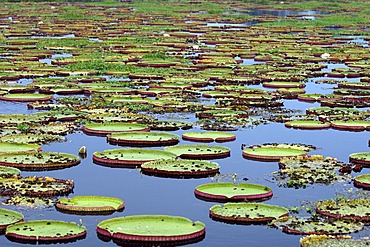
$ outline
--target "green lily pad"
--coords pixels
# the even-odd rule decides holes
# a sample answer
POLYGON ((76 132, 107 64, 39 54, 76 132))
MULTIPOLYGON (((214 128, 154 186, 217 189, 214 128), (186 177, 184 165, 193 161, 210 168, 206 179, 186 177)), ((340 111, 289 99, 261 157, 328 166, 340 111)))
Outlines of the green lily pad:
POLYGON ((149 124, 151 130, 156 130, 173 131, 181 129, 186 130, 186 129, 190 129, 193 127, 193 123, 189 122, 180 121, 162 120, 158 120, 160 121, 155 121, 149 124))
POLYGON ((0 100, 11 101, 24 102, 43 101, 47 101, 52 99, 52 95, 42 94, 29 94, 25 93, 23 94, 12 94, 2 95, 0 96, 0 100))
POLYGON ((359 131, 370 130, 370 121, 358 120, 352 120, 344 121, 338 120, 336 121, 331 121, 330 125, 331 125, 332 128, 336 129, 354 131, 359 131))
POLYGON ((325 123, 320 121, 314 120, 292 120, 294 121, 289 121, 285 123, 285 126, 289 128, 302 129, 326 129, 331 127, 330 123, 325 123))
POLYGON ((363 174, 358 176, 353 179, 354 183, 355 186, 358 187, 366 189, 370 189, 370 174, 363 174))
POLYGON ((235 184, 225 182, 227 183, 213 183, 205 184, 197 186, 194 191, 195 196, 201 199, 213 201, 263 201, 268 199, 272 197, 273 193, 271 188, 262 185, 246 183, 235 184))
POLYGON ((69 198, 63 198, 59 199, 55 205, 58 210, 64 212, 75 214, 110 214, 116 211, 123 211, 125 204, 121 199, 112 197, 100 196, 76 196, 69 198))
POLYGON ((264 87, 273 88, 304 88, 306 85, 303 83, 298 82, 280 81, 274 81, 270 82, 264 82, 263 85, 264 87))
POLYGON ((97 227, 97 233, 106 237, 116 239, 123 241, 148 242, 159 242, 164 243, 168 242, 174 244, 179 241, 189 241, 203 238, 205 234, 205 225, 201 222, 198 221, 194 222, 184 217, 163 215, 133 215, 135 216, 130 216, 108 219, 100 222, 97 227))
POLYGON ((361 152, 357 153, 354 153, 350 154, 349 159, 350 162, 357 164, 365 165, 366 166, 370 166, 370 152, 361 152))
POLYGON ((29 176, 31 177, 19 178, 12 178, 0 179, 0 195, 13 195, 18 194, 26 196, 34 196, 41 197, 43 196, 48 197, 52 196, 65 195, 71 193, 74 187, 74 182, 71 180, 67 180, 59 179, 48 177, 43 177, 29 176))
POLYGON ((275 220, 271 222, 271 225, 281 229, 284 232, 292 234, 327 234, 334 235, 350 233, 354 232, 358 232, 364 228, 364 224, 360 222, 357 222, 349 220, 344 220, 328 221, 308 218, 304 218, 296 216, 292 216, 290 217, 286 217, 275 220))
POLYGON ((8 178, 10 177, 19 176, 21 172, 19 169, 13 167, 1 166, 0 167, 0 178, 8 178))
POLYGON ((220 142, 224 142, 233 141, 236 139, 236 135, 231 133, 218 131, 211 131, 207 132, 187 132, 182 134, 182 138, 185 140, 193 141, 206 142, 214 142, 212 141, 220 142))
POLYGON ((29 242, 33 243, 38 241, 39 242, 59 242, 72 241, 77 239, 84 238, 86 234, 86 228, 75 223, 71 222, 58 221, 50 220, 35 220, 31 221, 25 222, 15 224, 6 228, 6 237, 11 240, 25 242, 29 242))
POLYGON ((2 153, 21 152, 33 152, 40 151, 41 149, 41 147, 39 145, 35 144, 17 143, 1 142, 0 143, 0 156, 2 153))
POLYGON ((219 166, 217 163, 213 162, 197 160, 159 160, 155 161, 147 162, 141 165, 141 170, 144 174, 157 176, 168 177, 179 177, 183 178, 204 177, 216 175, 219 171, 219 166))
MULTIPOLYGON (((65 137, 57 135, 46 134, 42 134, 38 133, 39 134, 29 133, 21 133, 19 134, 11 134, 0 137, 0 141, 3 142, 24 143, 29 143, 44 144, 52 142, 59 142, 64 141, 67 139, 65 137)), ((18 151, 22 151, 24 150, 20 150, 18 151)))
POLYGON ((105 136, 111 133, 118 132, 131 132, 135 131, 136 132, 140 131, 144 132, 148 132, 150 129, 147 125, 132 123, 127 123, 111 122, 109 123, 97 123, 87 124, 82 127, 83 132, 87 134, 94 135, 98 135, 105 136))
POLYGON ((305 188, 309 184, 319 183, 324 184, 329 184, 335 182, 341 181, 345 181, 349 177, 344 174, 339 174, 340 169, 348 165, 341 162, 336 159, 329 157, 324 158, 323 156, 319 155, 313 155, 311 156, 299 156, 287 158, 282 158, 279 162, 280 172, 275 174, 275 178, 279 183, 280 186, 298 188, 305 188))
POLYGON ((179 140, 180 139, 178 135, 169 133, 161 132, 120 132, 116 133, 108 134, 107 139, 109 143, 114 144, 130 146, 161 146, 174 145, 178 144, 179 140))
POLYGON ((118 149, 106 150, 102 152, 93 152, 93 159, 94 163, 107 166, 114 167, 140 167, 143 163, 156 160, 165 159, 174 159, 178 156, 171 152, 160 150, 137 149, 131 148, 125 149, 118 149))
POLYGON ((38 171, 46 170, 50 170, 61 169, 77 165, 80 163, 80 158, 74 155, 66 153, 48 152, 19 152, 15 153, 8 153, 0 154, 0 165, 5 166, 10 166, 18 168, 25 171, 34 170, 40 170, 38 171))
POLYGON ((363 221, 370 222, 370 199, 364 199, 360 198, 358 199, 349 199, 347 200, 343 199, 336 201, 332 200, 322 201, 317 204, 316 210, 319 214, 333 218, 346 219, 354 219, 359 221, 363 221))
POLYGON ((286 208, 278 206, 259 203, 251 203, 242 202, 238 203, 227 203, 223 205, 216 205, 210 208, 210 217, 215 220, 228 222, 233 223, 249 224, 258 223, 266 223, 273 220, 281 217, 288 216, 289 210, 286 208))
POLYGON ((306 155, 308 151, 314 148, 314 147, 302 144, 289 144, 267 143, 269 144, 256 145, 250 146, 243 150, 242 154, 244 158, 256 160, 267 161, 277 161, 285 157, 290 157, 306 155))
POLYGON ((17 212, 12 210, 1 208, 0 209, 0 233, 4 233, 4 231, 6 228, 8 226, 12 224, 17 223, 23 221, 24 217, 23 214, 17 212))
POLYGON ((335 236, 317 235, 310 235, 300 239, 300 243, 301 247, 366 247, 370 245, 370 240, 368 239, 353 239, 349 236, 339 236, 333 237, 335 236))
POLYGON ((165 147, 164 150, 170 152, 174 153, 182 158, 187 159, 213 159, 229 157, 230 155, 230 150, 228 147, 220 146, 211 146, 204 144, 184 144, 182 145, 173 146, 169 147, 165 147))

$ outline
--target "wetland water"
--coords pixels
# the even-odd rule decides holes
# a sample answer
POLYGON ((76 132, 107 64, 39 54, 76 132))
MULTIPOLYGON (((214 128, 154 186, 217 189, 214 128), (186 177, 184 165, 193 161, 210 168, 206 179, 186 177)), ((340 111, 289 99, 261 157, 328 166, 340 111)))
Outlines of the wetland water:
MULTIPOLYGON (((52 246, 118 246, 112 242, 104 242, 97 237, 96 230, 97 224, 103 220, 115 217, 144 214, 159 214, 183 216, 195 221, 200 221, 206 224, 206 237, 201 241, 188 246, 214 247, 223 246, 251 246, 255 247, 274 246, 284 247, 299 246, 300 235, 287 235, 280 230, 263 225, 240 225, 230 224, 214 221, 209 218, 209 208, 218 203, 199 200, 194 195, 194 188, 200 184, 215 182, 216 178, 180 179, 149 176, 141 174, 139 169, 111 168, 94 164, 92 160, 92 152, 119 147, 108 144, 105 137, 88 136, 78 130, 74 133, 66 135, 68 141, 42 145, 43 151, 53 151, 77 154, 80 147, 86 145, 88 152, 87 157, 81 160, 81 164, 67 169, 41 172, 21 172, 22 176, 48 176, 63 179, 72 179, 75 183, 74 193, 69 195, 97 195, 117 197, 123 199, 126 205, 124 212, 116 212, 108 216, 88 216, 65 214, 57 211, 54 207, 39 209, 21 208, 14 206, 3 206, 18 211, 24 214, 26 220, 52 219, 81 223, 87 228, 87 235, 85 239, 65 244, 56 244, 52 246)), ((336 183, 329 185, 310 185, 304 189, 299 189, 279 187, 270 174, 278 170, 278 162, 265 162, 243 159, 241 146, 268 143, 301 143, 315 145, 318 149, 308 153, 334 157, 341 161, 348 162, 349 154, 369 151, 368 144, 369 136, 367 131, 359 132, 341 131, 332 129, 322 130, 299 130, 286 128, 283 123, 270 123, 252 128, 242 128, 234 132, 236 136, 236 140, 232 142, 227 142, 220 144, 231 148, 231 156, 223 159, 211 160, 220 164, 221 175, 216 179, 222 182, 232 182, 232 175, 236 173, 236 182, 242 182, 246 180, 251 183, 266 185, 272 188, 274 194, 272 198, 264 203, 288 207, 299 206, 303 203, 308 201, 312 202, 334 198, 338 195, 346 194, 350 190, 357 191, 350 182, 336 183)), ((27 109, 27 103, 16 103, 0 101, 0 114, 10 114, 17 113, 30 114, 38 111, 27 109)), ((331 93, 335 85, 313 83, 318 79, 329 79, 324 77, 310 79, 306 84, 306 93, 331 93)), ((288 15, 308 15, 325 14, 320 12, 263 11, 258 12, 254 10, 249 15, 274 15, 286 17, 288 15)), ((306 103, 293 99, 284 101, 284 108, 304 111, 308 108, 319 106, 319 103, 306 103)), ((156 115, 160 119, 196 121, 194 114, 186 113, 174 113, 170 114, 156 115)), ((5 236, 0 235, 0 246, 27 246, 27 244, 22 244, 9 241, 5 236)), ((357 238, 369 236, 369 229, 367 225, 364 230, 351 235, 357 238)), ((329 64, 325 72, 331 71, 332 68, 349 68, 343 64, 329 64)), ((244 59, 242 65, 247 66, 259 63, 251 59, 244 59)), ((54 54, 51 59, 57 58, 70 57, 70 53, 54 54)), ((40 62, 50 65, 52 60, 42 58, 40 62)), ((28 84, 33 80, 20 80, 18 84, 28 84)), ((200 126, 194 125, 193 131, 201 131, 200 126)), ((180 130, 171 132, 180 135, 186 131, 180 130)), ((369 173, 369 168, 364 168, 360 174, 369 173)), ((189 144, 193 142, 181 140, 179 144, 189 144)), ((348 80, 356 82, 358 78, 348 80)), ((229 27, 235 24, 224 24, 229 27)), ((259 85, 252 87, 263 88, 259 85)))

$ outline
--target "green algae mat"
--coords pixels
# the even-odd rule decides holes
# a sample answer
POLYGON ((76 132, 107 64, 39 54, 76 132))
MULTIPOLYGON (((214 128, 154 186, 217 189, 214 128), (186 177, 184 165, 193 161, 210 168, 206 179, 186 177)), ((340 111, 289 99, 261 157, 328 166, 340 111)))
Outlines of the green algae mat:
POLYGON ((200 185, 195 188, 194 193, 197 198, 212 201, 222 201, 220 202, 229 201, 263 201, 268 199, 272 197, 273 191, 269 187, 257 184, 243 183, 236 184, 232 183, 224 182, 214 183, 204 184, 200 185))
POLYGON ((180 241, 189 240, 202 237, 205 233, 205 225, 201 222, 198 221, 194 222, 189 219, 180 216, 158 215, 136 215, 132 216, 129 216, 104 220, 99 223, 97 227, 97 233, 101 235, 115 239, 131 241, 148 242, 167 242, 176 243, 176 241, 180 241))
POLYGON ((121 199, 112 197, 100 196, 75 196, 70 198, 63 198, 59 199, 55 205, 57 209, 63 212, 81 214, 108 214, 112 213, 116 211, 123 211, 125 204, 121 199))
POLYGON ((77 224, 72 222, 68 222, 51 220, 35 220, 31 221, 25 222, 15 224, 6 228, 6 237, 10 239, 10 240, 28 242, 32 243, 37 241, 42 242, 61 242, 70 241, 82 238, 86 235, 86 228, 77 224))

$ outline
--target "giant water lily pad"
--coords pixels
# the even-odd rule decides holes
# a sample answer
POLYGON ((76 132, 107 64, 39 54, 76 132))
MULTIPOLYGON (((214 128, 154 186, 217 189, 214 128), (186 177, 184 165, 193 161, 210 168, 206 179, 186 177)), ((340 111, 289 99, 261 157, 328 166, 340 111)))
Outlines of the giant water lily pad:
POLYGON ((280 159, 279 163, 280 171, 275 177, 278 181, 280 186, 298 188, 305 187, 309 184, 319 183, 324 184, 329 184, 334 182, 343 181, 348 178, 345 174, 341 174, 337 173, 344 167, 347 167, 348 165, 341 162, 334 158, 328 157, 324 157, 320 155, 313 155, 311 156, 300 156, 285 158, 280 159))
POLYGON ((363 229, 364 227, 363 223, 349 220, 344 220, 328 221, 308 218, 304 218, 296 216, 286 217, 275 220, 271 222, 272 225, 278 228, 282 229, 282 231, 287 233, 294 234, 328 234, 333 235, 344 234, 348 233, 357 232, 363 229))
POLYGON ((162 159, 174 159, 178 156, 171 152, 160 150, 155 150, 127 148, 128 149, 119 149, 107 150, 100 152, 93 152, 93 161, 97 164, 115 167, 137 167, 146 162, 162 159))
POLYGON ((216 205, 210 208, 210 217, 216 220, 234 223, 250 224, 255 223, 264 223, 281 217, 288 216, 289 210, 286 208, 278 206, 259 203, 248 203, 243 202, 239 203, 227 203, 223 205, 216 205))
POLYGON ((353 179, 354 183, 355 186, 358 187, 366 189, 370 189, 370 174, 363 174, 358 176, 353 179))
POLYGON ((1 166, 0 167, 0 178, 8 178, 10 177, 19 176, 21 172, 19 169, 13 167, 1 166))
POLYGON ((109 123, 97 123, 87 124, 82 127, 83 132, 87 134, 94 135, 100 135, 104 136, 111 133, 118 132, 131 132, 136 131, 134 132, 140 131, 147 132, 151 129, 146 125, 134 123, 127 123, 111 122, 109 123))
POLYGON ((141 171, 145 174, 150 175, 168 177, 180 177, 184 178, 201 177, 205 177, 214 175, 219 172, 219 166, 217 163, 213 162, 197 160, 160 160, 154 161, 144 163, 141 167, 141 171))
POLYGON ((182 158, 189 159, 213 159, 229 157, 230 155, 230 150, 228 147, 220 146, 211 146, 203 144, 193 145, 195 144, 182 144, 184 145, 180 145, 168 147, 165 148, 166 151, 174 153, 182 158))
POLYGON ((370 240, 368 239, 353 239, 349 236, 342 236, 338 237, 322 235, 310 235, 300 239, 300 243, 301 247, 355 247, 366 247, 370 245, 370 240))
POLYGON ((317 205, 316 210, 319 214, 333 218, 346 219, 352 219, 369 222, 370 220, 370 199, 365 199, 359 198, 361 199, 347 199, 349 200, 341 199, 337 201, 330 200, 319 202, 317 205))
POLYGON ((246 183, 241 183, 237 184, 231 183, 224 182, 220 183, 212 183, 200 185, 195 188, 194 192, 196 197, 206 200, 215 201, 261 201, 266 200, 272 197, 273 193, 271 188, 262 185, 246 183))
POLYGON ((35 220, 31 221, 25 222, 15 224, 6 228, 6 237, 11 240, 23 242, 31 242, 31 243, 39 241, 40 242, 65 242, 72 241, 77 239, 82 238, 86 235, 86 228, 75 223, 71 222, 58 221, 50 220, 35 220))
POLYGON ((350 162, 357 164, 365 165, 366 166, 370 166, 370 152, 361 152, 357 153, 354 153, 350 154, 349 159, 350 162))
POLYGON ((175 134, 168 133, 162 132, 121 132, 117 133, 108 134, 107 139, 109 143, 114 144, 130 146, 159 146, 176 145, 179 141, 179 136, 175 134))
POLYGON ((24 102, 43 101, 47 101, 52 99, 52 95, 42 94, 29 94, 26 93, 22 94, 8 94, 0 96, 0 100, 11 101, 24 102))
POLYGON ((12 210, 1 208, 0 209, 0 233, 3 233, 7 226, 18 222, 23 221, 24 217, 22 214, 12 210))
POLYGON ((35 144, 17 143, 4 142, 0 142, 0 154, 4 153, 19 152, 32 152, 41 151, 41 147, 39 145, 35 144))
POLYGON ((199 240, 203 238, 205 234, 205 225, 201 222, 198 221, 194 222, 184 217, 163 215, 133 215, 135 216, 130 216, 108 219, 100 222, 97 227, 97 233, 103 236, 123 241, 147 242, 168 243, 174 244, 179 241, 191 241, 195 239, 199 240))
POLYGON ((48 152, 19 152, 15 153, 10 153, 0 154, 0 165, 5 166, 10 166, 18 168, 25 171, 32 170, 48 170, 61 169, 69 167, 74 166, 80 163, 80 158, 74 155, 66 153, 48 152))
MULTIPOLYGON (((34 133, 22 133, 18 134, 10 134, 0 137, 0 141, 3 142, 25 143, 31 143, 44 144, 46 143, 58 141, 58 142, 67 140, 66 139, 66 138, 62 136, 57 135, 34 133)), ((22 150, 15 150, 18 151, 24 151, 22 150)))
POLYGON ((149 124, 151 130, 159 130, 172 131, 181 129, 186 130, 186 129, 190 129, 193 127, 193 123, 189 122, 182 121, 166 120, 158 120, 160 121, 155 121, 149 124))
POLYGON ((74 187, 74 182, 71 180, 67 180, 59 179, 48 177, 43 177, 29 176, 31 177, 19 178, 12 178, 0 179, 0 195, 13 195, 18 194, 26 196, 40 196, 38 197, 47 196, 53 196, 64 195, 68 194, 72 192, 74 187))
POLYGON ((76 196, 69 198, 63 198, 59 199, 55 205, 57 209, 63 212, 79 214, 110 214, 116 211, 123 211, 125 204, 121 199, 113 197, 99 196, 76 196))
POLYGON ((330 123, 332 128, 341 130, 358 131, 370 130, 370 121, 358 120, 352 120, 344 121, 339 120, 335 121, 331 121, 331 123, 330 123))
POLYGON ((314 146, 302 144, 289 144, 281 143, 283 144, 275 143, 266 143, 268 144, 256 145, 250 146, 243 150, 242 154, 244 158, 257 160, 268 161, 277 161, 284 157, 290 157, 306 155, 307 152, 315 148, 314 146))
POLYGON ((289 128, 302 129, 325 129, 330 128, 330 123, 325 123, 320 121, 314 120, 295 120, 284 123, 286 124, 284 125, 289 128))
POLYGON ((208 132, 187 132, 182 134, 182 138, 185 140, 203 142, 214 142, 212 141, 221 142, 233 141, 236 139, 236 135, 232 133, 225 132, 219 131, 210 131, 208 132))

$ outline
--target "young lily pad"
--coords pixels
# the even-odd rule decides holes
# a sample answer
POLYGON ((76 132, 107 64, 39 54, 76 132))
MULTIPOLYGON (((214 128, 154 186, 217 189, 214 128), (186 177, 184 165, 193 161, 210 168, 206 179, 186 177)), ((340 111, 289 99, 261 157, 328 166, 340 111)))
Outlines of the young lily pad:
POLYGON ((67 180, 59 179, 48 177, 43 177, 29 176, 31 177, 19 178, 12 178, 0 179, 0 195, 11 195, 20 194, 26 196, 39 196, 37 197, 47 196, 45 197, 52 196, 65 195, 71 193, 74 187, 74 182, 71 180, 67 180))
POLYGON ((165 147, 164 150, 170 152, 174 153, 182 158, 189 159, 212 159, 225 158, 230 156, 230 149, 226 147, 222 146, 211 146, 204 144, 200 144, 196 145, 192 144, 185 144, 181 145, 173 146, 169 147, 165 147))
POLYGON ((159 160, 155 161, 147 162, 141 165, 141 170, 144 174, 157 176, 168 177, 179 177, 183 178, 204 177, 216 175, 219 171, 219 166, 217 163, 213 162, 197 160, 159 160))
POLYGON ((364 224, 360 222, 357 222, 349 220, 345 220, 327 221, 315 219, 298 217, 299 216, 292 216, 290 217, 286 217, 275 220, 271 222, 271 225, 281 229, 284 232, 292 234, 327 234, 334 235, 350 233, 354 232, 358 232, 364 228, 364 224))
POLYGON ((16 176, 19 176, 21 172, 19 169, 13 167, 1 166, 0 167, 0 178, 8 178, 16 176))
POLYGON ((77 165, 80 163, 80 158, 74 155, 66 153, 48 152, 18 152, 16 153, 8 153, 0 154, 0 165, 5 166, 10 166, 18 168, 25 171, 34 170, 42 171, 43 170, 50 170, 61 169, 77 165))
POLYGON ((102 152, 93 152, 93 159, 94 163, 102 165, 113 167, 140 167, 143 163, 156 160, 165 159, 174 159, 178 156, 171 152, 160 150, 137 149, 131 148, 125 149, 118 149, 106 150, 102 152))
POLYGON ((69 198, 63 198, 59 199, 55 205, 58 210, 63 212, 75 214, 110 214, 116 211, 123 211, 125 204, 121 199, 112 197, 100 196, 76 196, 69 198))
POLYGON ((370 152, 362 152, 358 153, 354 153, 350 154, 349 159, 350 162, 357 164, 365 165, 366 166, 370 166, 370 152))
POLYGON ((15 211, 2 208, 0 208, 0 233, 4 233, 6 227, 12 224, 17 223, 23 221, 24 217, 22 214, 15 211))
POLYGON ((211 131, 207 132, 187 132, 182 134, 182 138, 185 140, 203 142, 214 142, 212 141, 220 142, 224 142, 233 141, 236 139, 236 135, 231 133, 224 132, 218 131, 211 131))
POLYGON ((178 144, 179 140, 180 139, 178 135, 169 133, 161 132, 120 132, 116 133, 108 134, 107 139, 109 143, 114 144, 130 146, 163 146, 174 145, 178 144))
POLYGON ((244 158, 256 160, 269 161, 277 161, 285 157, 290 157, 306 155, 307 152, 315 148, 314 146, 302 144, 289 144, 281 143, 283 144, 275 143, 268 143, 266 144, 258 145, 254 145, 250 146, 243 150, 242 154, 244 158))
POLYGON ((370 245, 370 240, 368 239, 353 239, 349 236, 338 236, 314 235, 310 235, 300 239, 300 246, 303 247, 357 247, 366 247, 370 245))
POLYGON ((286 208, 278 206, 259 203, 251 203, 241 202, 239 203, 227 203, 223 205, 216 205, 210 208, 210 217, 215 220, 233 223, 241 224, 245 224, 266 223, 275 219, 283 217, 288 216, 289 210, 286 208))
POLYGON ((26 242, 34 243, 37 242, 64 242, 73 241, 79 239, 84 238, 86 234, 86 228, 77 224, 72 222, 68 222, 49 220, 35 220, 15 224, 6 228, 6 237, 13 241, 26 242))
POLYGON ((370 174, 363 174, 358 176, 353 179, 354 183, 355 186, 360 188, 369 189, 370 189, 370 174))
POLYGON ((203 238, 205 234, 205 225, 201 222, 198 221, 194 222, 186 218, 178 216, 158 215, 133 215, 135 216, 130 216, 108 219, 100 222, 97 227, 97 233, 108 238, 117 239, 121 241, 140 242, 161 243, 163 244, 168 243, 175 244, 178 242, 198 240, 203 238))
POLYGON ((245 183, 236 184, 232 183, 222 182, 224 183, 212 183, 200 185, 195 188, 194 192, 196 197, 202 199, 212 201, 222 201, 220 202, 229 201, 263 201, 268 199, 272 197, 273 193, 271 188, 262 185, 245 183))
POLYGON ((35 144, 17 143, 4 142, 0 142, 0 154, 4 153, 19 152, 34 152, 41 151, 41 147, 39 145, 35 144))
POLYGON ((295 120, 284 123, 286 124, 284 125, 289 128, 302 129, 326 129, 331 127, 330 123, 325 123, 320 121, 314 120, 295 120))
POLYGON ((140 131, 145 132, 147 132, 151 129, 146 125, 134 123, 127 123, 111 122, 109 123, 97 123, 87 124, 82 127, 82 129, 85 134, 94 135, 105 136, 111 133, 118 132, 131 132, 135 131, 136 132, 140 131))
POLYGON ((358 198, 360 199, 349 199, 347 200, 343 199, 336 201, 332 200, 322 201, 317 204, 316 210, 319 214, 333 218, 346 219, 356 219, 354 220, 369 222, 370 220, 370 199, 364 199, 358 198))
POLYGON ((310 156, 299 156, 287 158, 282 158, 279 162, 280 172, 274 177, 278 180, 279 184, 285 187, 304 188, 309 184, 319 183, 324 184, 329 184, 333 182, 342 181, 348 178, 343 174, 337 174, 341 169, 347 165, 341 162, 336 159, 329 157, 325 158, 320 155, 314 155, 310 156))

